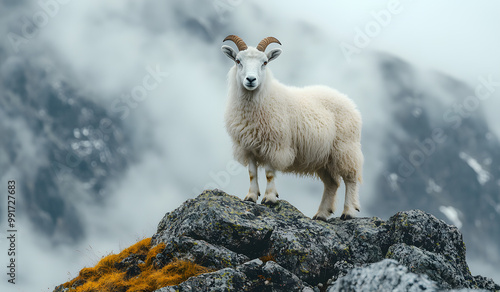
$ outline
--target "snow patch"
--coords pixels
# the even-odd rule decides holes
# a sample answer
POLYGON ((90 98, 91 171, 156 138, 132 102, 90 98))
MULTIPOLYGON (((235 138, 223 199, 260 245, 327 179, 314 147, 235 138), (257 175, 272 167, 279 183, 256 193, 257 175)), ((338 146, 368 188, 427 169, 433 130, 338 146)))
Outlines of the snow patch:
POLYGON ((464 152, 459 152, 459 157, 467 163, 477 174, 477 178, 480 184, 483 185, 488 181, 490 180, 491 176, 491 175, 488 171, 484 170, 482 166, 478 163, 476 159, 473 158, 464 152))
POLYGON ((387 177, 389 184, 389 185, 393 191, 394 191, 398 189, 398 175, 395 173, 390 173, 387 177))
POLYGON ((459 229, 462 227, 462 223, 458 217, 459 213, 458 212, 454 207, 450 206, 440 206, 439 209, 439 211, 443 213, 452 223, 454 225, 459 229))
POLYGON ((426 190, 426 192, 430 194, 431 193, 439 193, 443 190, 442 189, 433 179, 429 179, 428 182, 426 190))

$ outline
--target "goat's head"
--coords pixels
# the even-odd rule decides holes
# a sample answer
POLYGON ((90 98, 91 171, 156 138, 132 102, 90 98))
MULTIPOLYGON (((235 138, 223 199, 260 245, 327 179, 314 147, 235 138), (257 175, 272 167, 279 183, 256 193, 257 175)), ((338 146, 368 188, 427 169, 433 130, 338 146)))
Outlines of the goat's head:
POLYGON ((269 37, 265 38, 258 44, 257 48, 248 47, 242 39, 234 35, 230 35, 223 40, 225 41, 230 40, 235 43, 239 51, 237 53, 231 46, 223 45, 221 49, 226 55, 236 63, 237 77, 237 82, 245 88, 250 91, 256 90, 264 79, 265 81, 266 67, 269 61, 276 59, 281 54, 282 50, 278 48, 271 50, 266 54, 265 51, 266 47, 271 43, 276 43, 281 44, 275 37, 269 37))

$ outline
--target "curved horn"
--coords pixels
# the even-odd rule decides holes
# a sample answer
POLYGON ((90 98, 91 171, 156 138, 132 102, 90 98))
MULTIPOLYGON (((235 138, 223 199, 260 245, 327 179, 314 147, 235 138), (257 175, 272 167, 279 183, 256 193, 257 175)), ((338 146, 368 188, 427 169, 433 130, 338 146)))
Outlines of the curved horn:
POLYGON ((239 37, 235 35, 228 35, 223 41, 223 42, 228 40, 233 41, 236 45, 239 51, 242 51, 247 49, 248 48, 245 42, 239 37))
POLYGON ((266 37, 258 44, 257 49, 260 51, 264 52, 267 46, 272 43, 277 43, 281 45, 280 41, 277 39, 273 37, 266 37))

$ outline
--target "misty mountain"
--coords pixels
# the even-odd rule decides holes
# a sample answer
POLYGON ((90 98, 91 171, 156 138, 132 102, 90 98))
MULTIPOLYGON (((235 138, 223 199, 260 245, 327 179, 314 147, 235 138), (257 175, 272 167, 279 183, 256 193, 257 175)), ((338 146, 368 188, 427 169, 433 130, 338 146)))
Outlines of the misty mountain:
POLYGON ((385 203, 369 206, 374 213, 420 208, 460 228, 464 234, 470 256, 478 257, 497 264, 500 260, 498 245, 500 238, 500 187, 500 144, 498 138, 490 131, 479 104, 492 93, 493 87, 489 87, 488 76, 478 77, 478 83, 472 88, 460 81, 441 74, 431 73, 425 77, 408 63, 390 56, 381 56, 378 63, 378 68, 393 107, 388 112, 392 119, 391 126, 386 128, 382 135, 386 150, 384 170, 379 176, 376 187, 378 201, 385 203), (484 99, 476 94, 484 92, 484 99))
MULTIPOLYGON (((13 179, 18 179, 19 192, 22 202, 22 211, 40 232, 47 236, 61 240, 82 240, 85 235, 85 228, 80 219, 79 204, 87 200, 95 204, 101 203, 106 195, 106 183, 120 175, 135 156, 130 141, 130 130, 124 131, 121 121, 109 115, 104 108, 94 102, 60 75, 59 68, 55 68, 37 59, 28 60, 12 57, 0 66, 0 134, 5 139, 0 140, 0 168, 5 171, 3 176, 13 179)), ((5 207, 0 212, 3 219, 5 207)))
MULTIPOLYGON (((171 201, 202 187, 215 180, 207 174, 218 173, 231 156, 231 146, 223 127, 226 73, 232 64, 219 50, 224 36, 237 33, 252 46, 265 36, 274 35, 283 43, 283 55, 272 64, 273 75, 285 84, 296 85, 322 84, 337 88, 351 97, 359 106, 363 119, 362 147, 365 156, 364 179, 360 198, 363 211, 383 219, 401 210, 421 209, 459 227, 471 256, 499 269, 500 155, 499 140, 482 110, 486 94, 496 88, 487 75, 471 85, 441 73, 429 72, 396 56, 365 49, 349 63, 343 58, 336 33, 302 20, 281 19, 280 15, 254 3, 218 0, 213 2, 186 1, 158 2, 153 1, 108 3, 92 8, 90 2, 71 1, 59 7, 59 12, 14 52, 8 37, 0 40, 0 179, 16 178, 19 189, 19 217, 24 217, 37 230, 36 234, 70 247, 88 242, 90 224, 102 224, 96 217, 112 217, 117 204, 125 202, 125 215, 139 222, 151 209, 134 209, 139 202, 148 206, 161 206, 160 211, 178 206, 171 201), (112 105, 124 92, 130 92, 156 64, 172 74, 124 120, 112 105), (123 191, 128 189, 138 193, 127 197, 123 191), (99 205, 99 216, 88 210, 99 205), (156 194, 151 201, 141 199, 148 194, 156 194)), ((281 176, 277 183, 284 198, 303 209, 315 209, 321 197, 321 183, 301 178, 281 176)), ((0 5, 0 31, 4 36, 11 32, 23 37, 23 25, 43 8, 27 1, 2 1, 0 5)), ((223 189, 242 197, 248 186, 248 178, 244 174, 228 179, 223 189)), ((117 242, 108 229, 121 229, 113 227, 92 235, 96 241, 108 236, 117 242)), ((0 200, 0 221, 6 218, 5 200, 0 200)), ((35 244, 25 241, 26 250, 35 244)))

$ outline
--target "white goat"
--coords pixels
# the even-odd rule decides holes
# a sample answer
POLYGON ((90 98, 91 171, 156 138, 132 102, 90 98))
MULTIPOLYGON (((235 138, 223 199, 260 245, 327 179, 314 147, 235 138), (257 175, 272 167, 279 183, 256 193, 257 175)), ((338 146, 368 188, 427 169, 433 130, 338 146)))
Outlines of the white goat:
POLYGON ((335 196, 342 176, 346 186, 345 204, 341 219, 353 219, 355 210, 359 211, 358 190, 357 181, 361 182, 363 158, 360 141, 361 131, 361 116, 354 103, 345 95, 333 89, 323 86, 312 86, 301 88, 285 86, 274 79, 266 64, 281 55, 282 50, 277 48, 265 53, 266 47, 273 42, 281 44, 275 37, 264 38, 256 48, 247 46, 241 38, 231 35, 223 39, 233 41, 238 47, 238 53, 229 46, 223 45, 221 49, 235 64, 228 73, 229 87, 229 99, 225 115, 226 128, 233 141, 235 159, 249 168, 250 188, 245 200, 256 202, 260 195, 257 176, 258 166, 264 166, 266 171, 267 187, 262 204, 275 204, 278 196, 274 182, 275 170, 303 175, 316 175, 324 182, 324 192, 318 211, 313 219, 326 220, 335 209, 335 196))

